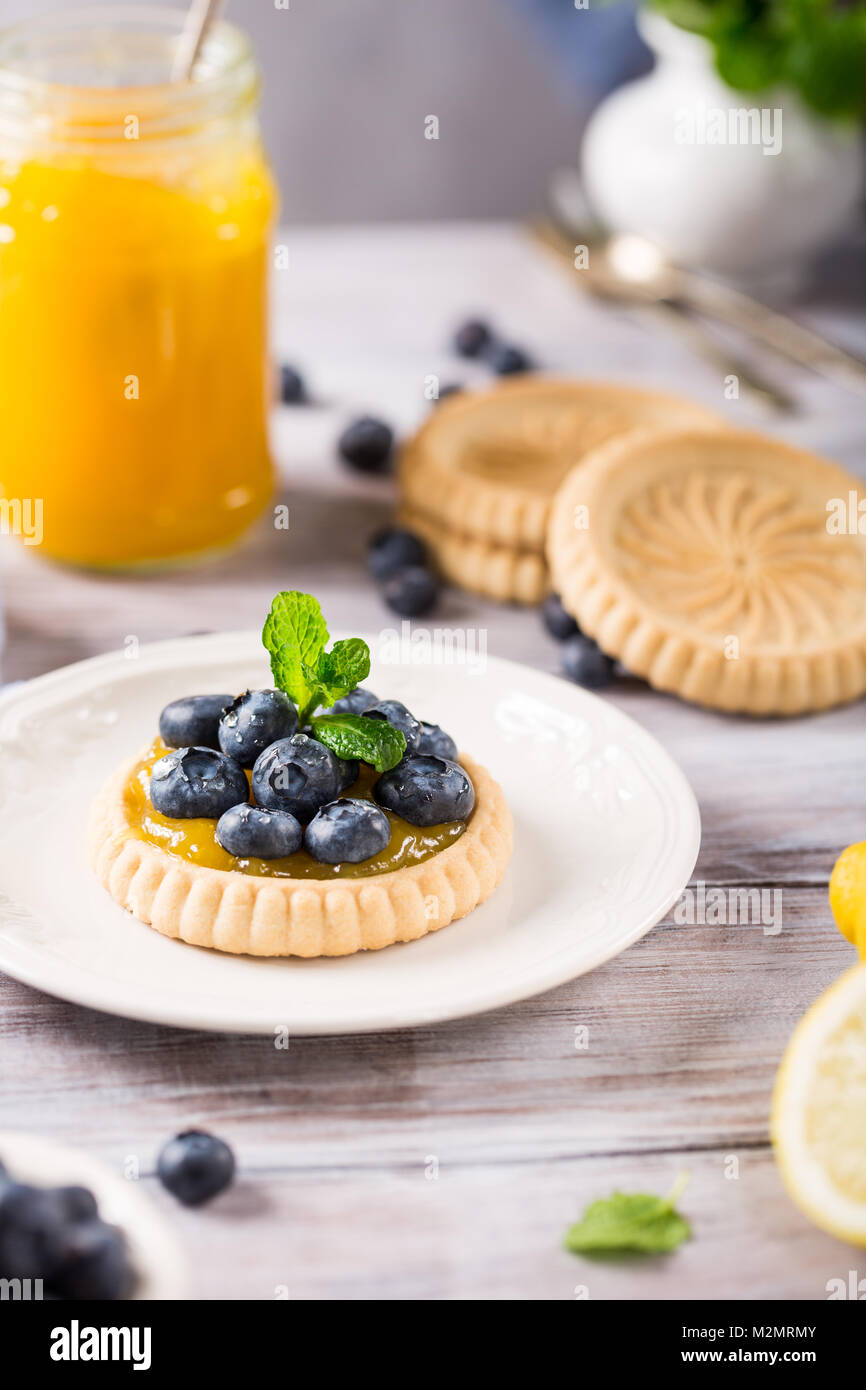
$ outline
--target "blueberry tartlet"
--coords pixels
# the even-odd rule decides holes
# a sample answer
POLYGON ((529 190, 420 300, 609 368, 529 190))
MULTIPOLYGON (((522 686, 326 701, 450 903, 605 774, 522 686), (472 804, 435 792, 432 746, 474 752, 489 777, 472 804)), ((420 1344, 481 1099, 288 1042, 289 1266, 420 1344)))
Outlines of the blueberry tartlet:
POLYGON ((327 631, 312 596, 290 593, 277 595, 264 631, 276 688, 174 699, 159 718, 159 737, 112 776, 94 804, 89 833, 92 865, 104 886, 122 907, 166 936, 228 952, 267 956, 343 955, 418 938, 465 915, 491 895, 504 874, 512 850, 512 819, 502 791, 486 770, 461 753, 440 726, 421 722, 400 701, 378 697, 361 685, 369 670, 369 652, 359 638, 337 643, 326 652, 327 631))

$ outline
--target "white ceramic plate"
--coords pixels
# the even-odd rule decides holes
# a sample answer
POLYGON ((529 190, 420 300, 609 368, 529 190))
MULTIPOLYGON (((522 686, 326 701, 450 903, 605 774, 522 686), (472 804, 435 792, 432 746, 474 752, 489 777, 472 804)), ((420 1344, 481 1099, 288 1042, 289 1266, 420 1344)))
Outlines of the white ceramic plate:
POLYGON ((490 900, 466 918, 424 939, 342 959, 270 960, 225 955, 164 938, 127 915, 111 900, 89 869, 83 844, 89 803, 109 772, 155 735, 160 708, 179 695, 268 685, 270 673, 257 635, 240 633, 168 641, 143 647, 132 660, 120 653, 92 659, 36 679, 0 697, 0 969, 49 993, 112 1013, 175 1026, 257 1033, 336 1034, 420 1025, 479 1012, 539 993, 596 967, 636 941, 666 913, 687 883, 699 849, 700 823, 695 799, 682 773, 656 741, 613 706, 557 678, 491 657, 483 664, 398 661, 372 638, 373 666, 368 683, 379 695, 402 699, 421 718, 440 723, 501 782, 515 817, 515 853, 506 878, 490 900))
POLYGON ((123 1178, 101 1162, 82 1152, 36 1135, 13 1131, 0 1131, 0 1159, 14 1179, 38 1186, 82 1185, 88 1187, 96 1198, 100 1216, 123 1230, 128 1244, 130 1259, 137 1276, 133 1299, 138 1300, 171 1300, 185 1298, 189 1281, 188 1262, 177 1240, 159 1213, 134 1180, 123 1178))

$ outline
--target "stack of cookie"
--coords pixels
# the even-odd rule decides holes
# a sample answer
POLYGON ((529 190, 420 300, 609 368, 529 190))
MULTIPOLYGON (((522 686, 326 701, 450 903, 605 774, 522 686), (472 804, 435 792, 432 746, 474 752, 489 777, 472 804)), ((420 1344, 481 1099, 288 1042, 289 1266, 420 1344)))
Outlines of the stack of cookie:
POLYGON ((756 714, 792 714, 830 707, 866 695, 866 541, 862 484, 832 463, 762 435, 737 432, 704 408, 680 399, 613 386, 526 376, 477 395, 458 396, 442 404, 409 444, 400 464, 400 520, 423 536, 445 577, 467 589, 502 600, 536 603, 553 589, 582 632, 610 657, 658 688, 712 708, 756 714))
POLYGON ((553 495, 568 473, 587 453, 615 437, 646 428, 711 428, 722 423, 706 409, 682 399, 628 388, 569 380, 521 377, 482 393, 458 395, 444 401, 405 448, 399 464, 400 521, 425 538, 443 576, 462 587, 495 599, 537 604, 550 587, 545 547, 553 495))

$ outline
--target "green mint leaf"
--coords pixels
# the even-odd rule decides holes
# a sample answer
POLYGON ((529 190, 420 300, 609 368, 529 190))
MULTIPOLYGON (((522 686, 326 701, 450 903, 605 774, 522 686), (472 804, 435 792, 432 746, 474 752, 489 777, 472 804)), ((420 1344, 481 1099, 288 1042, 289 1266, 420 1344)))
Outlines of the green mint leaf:
POLYGON ((597 1200, 586 1208, 580 1221, 569 1229, 565 1236, 564 1247, 573 1253, 588 1254, 619 1251, 623 1252, 662 1253, 673 1251, 692 1234, 689 1224, 674 1208, 688 1179, 683 1173, 668 1198, 645 1194, 627 1194, 615 1191, 610 1198, 597 1200))
POLYGON ((370 653, 366 642, 358 637, 336 642, 330 652, 322 652, 318 660, 317 679, 323 695, 322 703, 330 706, 361 684, 369 676, 370 664, 370 653))
POLYGON ((302 714, 320 702, 316 697, 319 693, 317 672, 319 660, 328 638, 328 631, 318 602, 313 596, 297 591, 283 591, 275 596, 263 629, 262 640, 271 657, 271 668, 275 684, 291 698, 302 714))
POLYGON ((350 759, 356 758, 373 765, 377 772, 382 773, 394 767, 402 758, 406 745, 405 735, 385 721, 346 713, 318 715, 312 722, 315 737, 341 758, 350 759))

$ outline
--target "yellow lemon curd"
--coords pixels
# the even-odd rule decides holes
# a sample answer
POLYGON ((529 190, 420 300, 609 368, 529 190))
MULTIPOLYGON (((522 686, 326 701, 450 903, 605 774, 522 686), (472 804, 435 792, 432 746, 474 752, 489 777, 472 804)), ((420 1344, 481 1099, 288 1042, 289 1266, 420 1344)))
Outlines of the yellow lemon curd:
POLYGON ((66 561, 93 566, 146 564, 221 547, 239 535, 266 504, 272 485, 266 435, 266 248, 275 200, 265 161, 255 145, 227 143, 180 170, 168 168, 162 178, 154 155, 133 171, 104 167, 105 160, 69 154, 20 162, 0 158, 0 418, 4 422, 0 482, 6 497, 43 500, 43 552, 66 561))
MULTIPOLYGON (((154 763, 170 750, 157 738, 146 754, 135 766, 125 787, 124 800, 128 825, 133 836, 203 867, 268 877, 331 879, 356 878, 390 872, 426 861, 460 837, 466 829, 467 821, 451 822, 425 828, 415 826, 381 807, 391 826, 391 839, 382 852, 362 862, 333 865, 318 862, 302 849, 289 856, 272 860, 237 858, 222 848, 216 841, 217 820, 206 818, 177 819, 164 816, 153 808, 149 795, 150 773, 154 763)), ((374 770, 362 765, 358 781, 340 795, 372 800, 372 787, 378 776, 374 770)))
POLYGON ((34 521, 30 540, 56 559, 97 567, 152 565, 221 548, 234 540, 265 506, 272 484, 266 436, 266 288, 269 236, 277 203, 257 124, 258 73, 249 41, 230 24, 212 25, 189 81, 177 78, 175 67, 185 12, 151 7, 105 7, 29 19, 0 35, 0 494, 34 521))

